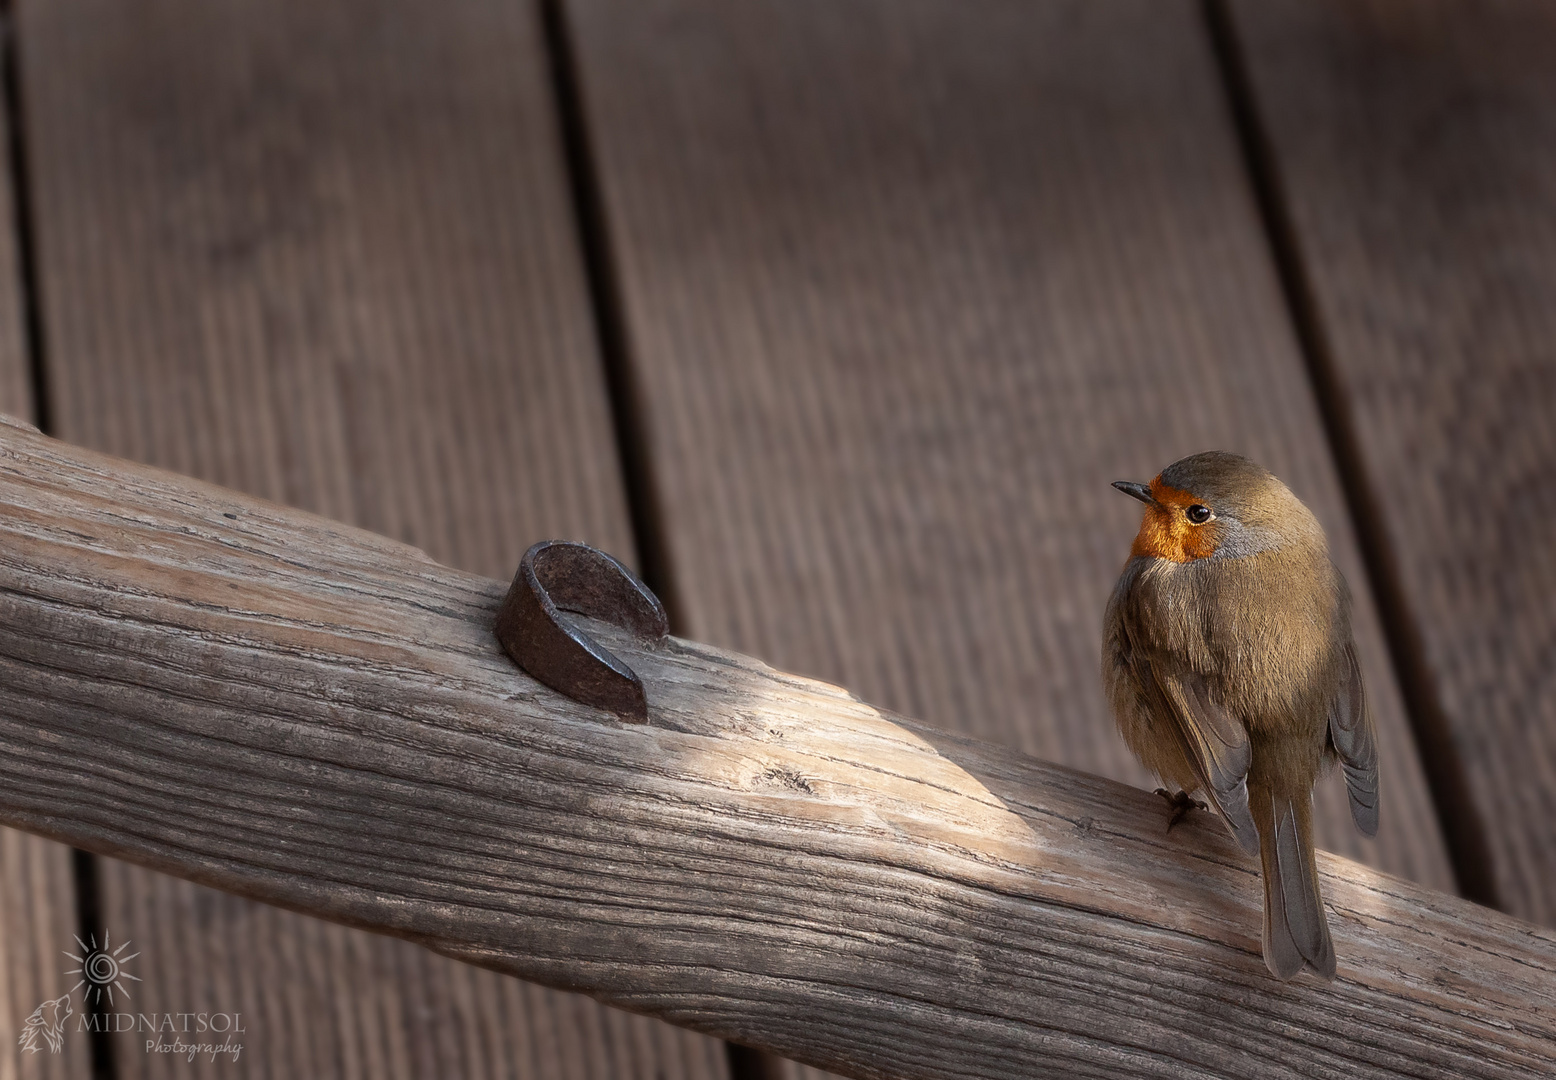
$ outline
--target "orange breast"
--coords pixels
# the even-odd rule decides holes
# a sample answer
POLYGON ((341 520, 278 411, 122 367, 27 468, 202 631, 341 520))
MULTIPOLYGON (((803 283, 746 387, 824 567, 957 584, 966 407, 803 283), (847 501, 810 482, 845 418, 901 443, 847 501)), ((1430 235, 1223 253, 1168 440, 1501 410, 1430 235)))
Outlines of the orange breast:
POLYGON ((1152 494, 1159 505, 1147 507, 1139 531, 1131 549, 1131 557, 1154 557, 1182 563, 1212 555, 1216 549, 1216 527, 1213 521, 1202 525, 1194 525, 1185 517, 1184 510, 1198 501, 1189 493, 1164 484, 1159 475, 1149 483, 1152 494))

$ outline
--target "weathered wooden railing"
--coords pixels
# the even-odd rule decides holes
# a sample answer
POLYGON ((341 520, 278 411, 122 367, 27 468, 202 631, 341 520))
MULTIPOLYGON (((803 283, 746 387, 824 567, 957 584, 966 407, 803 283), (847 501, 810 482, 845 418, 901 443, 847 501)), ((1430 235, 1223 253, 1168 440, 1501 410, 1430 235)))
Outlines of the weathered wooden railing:
POLYGON ((491 632, 504 584, 449 570, 396 543, 308 515, 57 443, 21 426, 0 425, 0 820, 41 834, 285 907, 417 941, 450 955, 858 1076, 1556 1076, 1556 934, 1330 856, 1319 859, 1341 970, 1336 983, 1274 981, 1261 961, 1258 869, 1206 815, 1167 835, 1155 796, 931 729, 739 655, 672 638, 650 650, 602 626, 595 630, 645 678, 651 723, 634 726, 545 690, 507 660, 491 632))

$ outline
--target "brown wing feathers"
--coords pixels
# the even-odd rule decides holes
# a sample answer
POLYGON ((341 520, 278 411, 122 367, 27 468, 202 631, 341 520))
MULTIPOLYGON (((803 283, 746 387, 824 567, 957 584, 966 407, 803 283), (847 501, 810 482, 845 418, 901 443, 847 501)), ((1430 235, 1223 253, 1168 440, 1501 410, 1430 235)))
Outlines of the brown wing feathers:
POLYGON ((1171 705, 1177 734, 1202 785, 1202 789, 1213 801, 1241 846, 1250 854, 1258 853, 1259 843, 1254 821, 1250 814, 1247 776, 1252 760, 1251 744, 1245 726, 1215 703, 1202 677, 1194 674, 1182 677, 1164 672, 1158 675, 1158 683, 1171 705))
POLYGON ((1354 825, 1366 836, 1376 836, 1379 822, 1379 777, 1376 741, 1372 720, 1367 708, 1360 670, 1352 643, 1345 648, 1339 689, 1331 705, 1328 718, 1329 740, 1341 762, 1347 788, 1354 825))

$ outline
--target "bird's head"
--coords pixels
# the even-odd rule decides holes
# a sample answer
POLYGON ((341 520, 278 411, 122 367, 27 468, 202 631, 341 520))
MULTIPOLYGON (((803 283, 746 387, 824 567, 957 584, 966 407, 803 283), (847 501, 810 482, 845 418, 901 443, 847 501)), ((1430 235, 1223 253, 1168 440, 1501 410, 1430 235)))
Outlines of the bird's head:
POLYGON ((1235 558, 1315 540, 1322 545, 1322 532, 1309 511, 1279 480, 1258 464, 1232 453, 1211 451, 1184 458, 1167 467, 1148 484, 1118 481, 1113 486, 1146 504, 1144 518, 1131 549, 1131 556, 1156 558, 1182 563, 1208 558, 1235 558))

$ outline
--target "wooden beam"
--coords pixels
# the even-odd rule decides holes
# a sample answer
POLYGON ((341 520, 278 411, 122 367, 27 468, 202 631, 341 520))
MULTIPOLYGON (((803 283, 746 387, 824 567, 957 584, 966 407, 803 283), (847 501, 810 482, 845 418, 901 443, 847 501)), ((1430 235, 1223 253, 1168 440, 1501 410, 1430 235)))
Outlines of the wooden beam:
POLYGON ((1329 855, 1319 860, 1341 967, 1336 983, 1272 981, 1260 959, 1258 870, 1207 815, 1167 835, 1155 796, 895 717, 827 684, 785 674, 740 655, 673 638, 652 649, 597 628, 647 684, 651 723, 635 726, 566 700, 524 676, 497 647, 491 628, 504 583, 445 569, 415 550, 357 529, 0 426, 0 821, 253 898, 419 942, 450 955, 858 1076, 1513 1076, 1556 1071, 1556 934, 1329 855))

